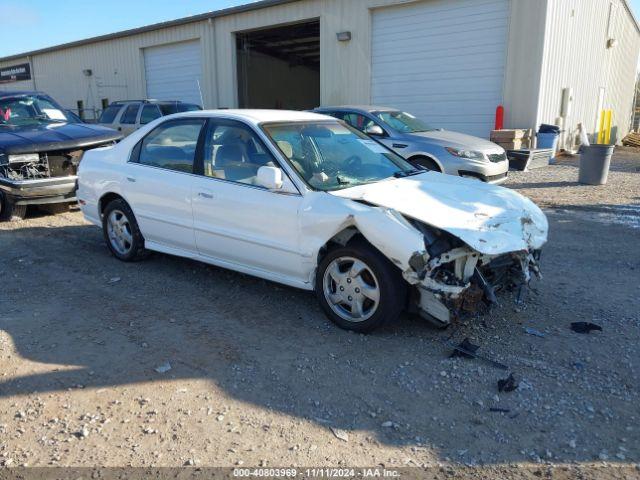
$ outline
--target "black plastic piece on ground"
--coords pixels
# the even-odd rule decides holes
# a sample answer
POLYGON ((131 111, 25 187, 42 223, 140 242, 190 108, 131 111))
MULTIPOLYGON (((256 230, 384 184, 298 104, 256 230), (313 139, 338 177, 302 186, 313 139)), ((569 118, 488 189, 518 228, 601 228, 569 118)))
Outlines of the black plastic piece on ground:
POLYGON ((498 388, 499 392, 511 392, 517 389, 520 383, 517 381, 512 373, 508 378, 502 380, 498 380, 498 388))
POLYGON ((582 334, 588 334, 592 331, 603 331, 602 327, 598 325, 592 323, 586 322, 575 322, 571 324, 571 328, 574 332, 582 334))

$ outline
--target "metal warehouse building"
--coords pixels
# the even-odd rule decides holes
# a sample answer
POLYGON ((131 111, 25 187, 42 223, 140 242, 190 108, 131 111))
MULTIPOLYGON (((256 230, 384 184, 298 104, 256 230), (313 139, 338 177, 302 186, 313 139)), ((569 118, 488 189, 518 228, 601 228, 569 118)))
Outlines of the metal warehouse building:
POLYGON ((35 89, 45 91, 71 109, 98 110, 110 101, 143 98, 181 100, 202 103, 205 108, 238 107, 307 109, 320 105, 355 104, 381 104, 411 111, 433 125, 487 137, 493 127, 496 107, 501 104, 506 108, 505 126, 509 128, 534 128, 541 123, 556 123, 562 120, 569 132, 581 121, 592 135, 597 129, 599 112, 605 108, 614 110, 614 137, 619 140, 629 129, 633 108, 634 90, 640 45, 640 30, 626 0, 265 0, 242 6, 66 44, 0 59, 0 90, 35 89))

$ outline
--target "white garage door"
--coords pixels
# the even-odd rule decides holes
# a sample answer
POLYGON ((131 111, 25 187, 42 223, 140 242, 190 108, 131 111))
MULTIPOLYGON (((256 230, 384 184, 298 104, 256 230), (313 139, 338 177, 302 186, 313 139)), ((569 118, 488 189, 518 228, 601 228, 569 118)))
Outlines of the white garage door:
POLYGON ((433 126, 488 138, 494 123, 496 107, 502 103, 509 21, 509 0, 428 0, 406 5, 375 10, 373 14, 372 65, 372 103, 402 109, 414 114, 433 126))
POLYGON ((201 104, 199 85, 201 81, 201 57, 199 40, 147 48, 144 51, 145 70, 147 91, 147 97, 160 100, 177 100, 194 103, 201 104))

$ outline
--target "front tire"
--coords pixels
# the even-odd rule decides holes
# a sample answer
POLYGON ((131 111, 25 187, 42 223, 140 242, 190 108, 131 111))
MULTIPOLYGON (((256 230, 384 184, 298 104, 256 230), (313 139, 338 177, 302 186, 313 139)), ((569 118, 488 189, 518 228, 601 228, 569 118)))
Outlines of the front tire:
POLYGON ((26 215, 27 205, 16 205, 11 201, 0 191, 0 221, 12 221, 23 220, 26 215))
POLYGON ((364 241, 357 240, 345 246, 331 250, 321 261, 316 273, 316 293, 319 303, 330 320, 341 328, 361 333, 368 333, 384 324, 397 321, 406 303, 407 291, 406 284, 398 269, 385 258, 380 252, 364 241))
POLYGON ((123 199, 116 199, 109 203, 105 209, 103 215, 103 230, 104 238, 111 253, 120 260, 126 262, 133 262, 141 260, 145 257, 147 252, 144 247, 144 239, 141 233, 134 215, 128 204, 123 199))

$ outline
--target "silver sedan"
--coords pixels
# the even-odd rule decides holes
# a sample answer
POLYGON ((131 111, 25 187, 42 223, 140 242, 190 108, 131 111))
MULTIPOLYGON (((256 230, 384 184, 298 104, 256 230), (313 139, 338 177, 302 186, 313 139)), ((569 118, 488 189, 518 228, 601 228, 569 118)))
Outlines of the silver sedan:
POLYGON ((392 108, 369 106, 318 107, 315 112, 329 115, 343 120, 355 128, 365 133, 375 140, 383 144, 413 164, 421 166, 429 170, 480 180, 488 183, 499 184, 507 179, 509 164, 505 150, 498 145, 484 139, 456 132, 433 128, 409 113, 392 108))

